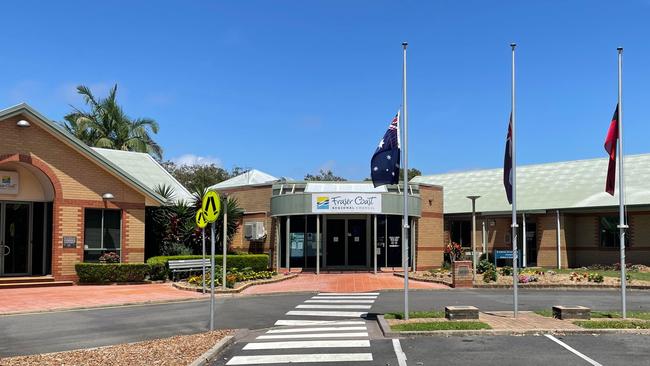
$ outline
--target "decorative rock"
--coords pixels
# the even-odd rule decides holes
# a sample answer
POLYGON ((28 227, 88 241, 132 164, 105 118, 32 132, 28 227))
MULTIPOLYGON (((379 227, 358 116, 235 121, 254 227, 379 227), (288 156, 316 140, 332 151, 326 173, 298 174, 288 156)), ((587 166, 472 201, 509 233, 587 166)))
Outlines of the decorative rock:
POLYGON ((569 319, 590 319, 590 308, 582 306, 552 306, 553 317, 562 320, 569 319))
POLYGON ((449 320, 462 320, 475 319, 479 319, 479 315, 478 313, 479 309, 473 306, 446 306, 445 309, 445 318, 449 320))

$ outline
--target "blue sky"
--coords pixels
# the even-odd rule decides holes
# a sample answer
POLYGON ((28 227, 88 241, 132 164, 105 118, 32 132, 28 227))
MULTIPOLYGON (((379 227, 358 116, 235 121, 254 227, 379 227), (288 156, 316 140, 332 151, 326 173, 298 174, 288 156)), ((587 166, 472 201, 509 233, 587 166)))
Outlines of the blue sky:
POLYGON ((330 1, 177 1, 53 2, 27 1, 2 3, 3 30, 0 34, 0 108, 26 101, 53 120, 61 120, 73 105, 83 105, 74 88, 85 83, 100 95, 118 82, 120 101, 132 117, 152 117, 162 125, 158 138, 168 160, 190 155, 228 167, 238 165, 296 178, 325 167, 353 180, 369 176, 369 159, 401 101, 401 41, 409 41, 410 164, 426 174, 501 166, 510 104, 510 41, 518 42, 518 162, 524 164, 607 156, 601 146, 616 103, 616 46, 625 46, 624 84, 625 153, 649 153, 650 49, 648 45, 650 1, 330 1))

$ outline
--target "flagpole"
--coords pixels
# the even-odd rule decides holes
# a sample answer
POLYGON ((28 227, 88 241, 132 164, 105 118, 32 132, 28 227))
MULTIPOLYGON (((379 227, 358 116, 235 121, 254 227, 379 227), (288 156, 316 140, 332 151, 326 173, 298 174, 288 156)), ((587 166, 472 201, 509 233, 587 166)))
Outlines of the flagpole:
POLYGON ((516 193, 516 135, 515 94, 515 52, 516 44, 511 42, 512 56, 511 101, 511 125, 512 131, 511 141, 512 177, 512 232, 511 236, 512 240, 513 260, 513 314, 515 318, 518 316, 518 255, 517 232, 518 227, 517 222, 516 193))
POLYGON ((403 151, 403 210, 402 251, 402 257, 404 277, 404 319, 409 320, 408 293, 409 289, 408 260, 408 246, 409 238, 408 231, 409 227, 408 216, 408 142, 407 125, 408 121, 407 114, 407 76, 406 72, 407 48, 408 42, 402 42, 403 50, 403 111, 402 115, 403 151))
POLYGON ((622 120, 623 116, 622 99, 622 59, 623 47, 617 47, 618 55, 618 124, 619 172, 619 223, 618 227, 620 232, 620 257, 621 279, 621 292, 622 318, 626 320, 626 283, 625 246, 625 232, 628 227, 625 217, 625 201, 624 178, 623 131, 623 125, 622 120))

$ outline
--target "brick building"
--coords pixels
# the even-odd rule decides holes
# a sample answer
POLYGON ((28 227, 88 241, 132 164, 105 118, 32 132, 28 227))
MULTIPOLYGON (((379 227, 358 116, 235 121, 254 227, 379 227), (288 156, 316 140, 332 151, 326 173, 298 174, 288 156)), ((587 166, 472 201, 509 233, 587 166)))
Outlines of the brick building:
MULTIPOLYGON (((253 170, 216 185, 211 188, 236 198, 245 212, 240 228, 232 242, 232 249, 238 251, 271 254, 273 268, 298 268, 316 270, 338 270, 342 269, 373 270, 400 268, 402 264, 402 195, 399 186, 387 186, 374 188, 370 182, 304 182, 277 178, 258 171, 253 170)), ((438 186, 426 184, 411 184, 409 198, 409 267, 413 264, 411 259, 415 258, 416 269, 428 269, 439 265, 442 260, 442 189, 438 186)))
POLYGON ((105 251, 117 252, 122 262, 144 262, 145 206, 159 206, 164 201, 154 190, 155 186, 165 184, 174 188, 178 199, 186 199, 191 195, 148 154, 90 148, 26 104, 16 106, 0 111, 0 277, 45 276, 59 280, 76 280, 74 264, 83 261, 96 261, 105 251))

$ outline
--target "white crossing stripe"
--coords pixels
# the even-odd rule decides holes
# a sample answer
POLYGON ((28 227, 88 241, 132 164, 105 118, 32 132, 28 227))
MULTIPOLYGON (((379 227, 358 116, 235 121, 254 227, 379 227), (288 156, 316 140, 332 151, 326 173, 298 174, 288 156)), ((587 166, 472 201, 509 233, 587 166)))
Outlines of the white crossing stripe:
POLYGON ((335 338, 358 337, 368 337, 368 332, 348 332, 346 333, 320 333, 298 334, 285 334, 263 335, 259 336, 255 339, 302 339, 325 338, 335 338))
POLYGON ((401 366, 407 366, 406 360, 407 360, 406 356, 402 349, 399 339, 393 339, 392 341, 395 354, 398 361, 398 365, 401 366))
POLYGON ((362 295, 373 295, 377 296, 380 294, 375 292, 373 293, 365 293, 361 292, 353 293, 355 292, 351 293, 319 293, 319 295, 330 296, 337 296, 362 295))
POLYGON ((371 361, 373 360, 371 353, 329 353, 325 354, 295 354, 273 355, 241 356, 235 356, 225 365, 238 365, 261 364, 288 363, 312 363, 335 362, 371 361))
POLYGON ((336 326, 332 327, 311 327, 295 328, 291 328, 273 329, 266 332, 268 333, 290 333, 311 332, 334 331, 341 331, 366 330, 365 326, 338 327, 337 327, 336 326))
POLYGON ((242 350, 257 350, 280 349, 293 349, 316 348, 370 348, 370 340, 318 340, 316 341, 295 341, 273 342, 249 343, 242 350))
POLYGON ((348 321, 326 320, 279 320, 275 322, 275 326, 301 326, 324 325, 365 325, 365 321, 362 320, 358 321, 348 321))
POLYGON ((374 300, 378 297, 374 296, 320 296, 318 295, 313 297, 310 299, 329 300, 339 299, 341 300, 346 299, 344 300, 359 299, 374 300))
POLYGON ((335 304, 327 305, 321 304, 309 304, 305 305, 300 305, 296 306, 296 308, 301 309, 333 309, 331 308, 338 309, 369 309, 373 306, 371 305, 357 305, 335 304))
POLYGON ((603 365, 599 363, 578 351, 573 348, 565 343, 561 341, 552 335, 548 334, 545 334, 545 336, 555 342, 584 360, 590 364, 594 366, 601 366, 603 365))
POLYGON ((293 316, 313 316, 334 317, 349 317, 347 318, 361 317, 368 314, 365 312, 340 311, 313 311, 293 310, 295 311, 290 311, 286 313, 286 315, 293 316))
POLYGON ((358 300, 347 300, 333 299, 317 300, 313 300, 309 299, 311 300, 306 300, 303 302, 308 303, 362 303, 371 304, 375 302, 375 300, 368 299, 358 300))

